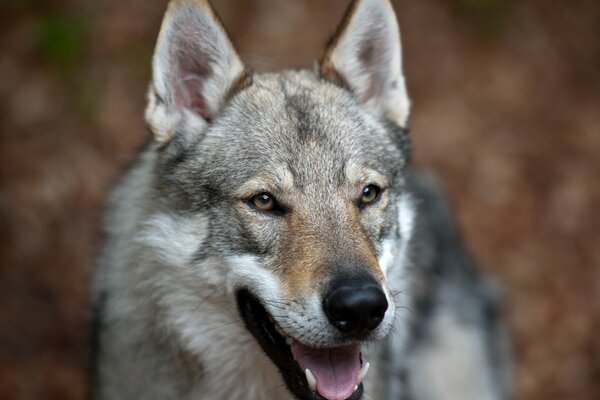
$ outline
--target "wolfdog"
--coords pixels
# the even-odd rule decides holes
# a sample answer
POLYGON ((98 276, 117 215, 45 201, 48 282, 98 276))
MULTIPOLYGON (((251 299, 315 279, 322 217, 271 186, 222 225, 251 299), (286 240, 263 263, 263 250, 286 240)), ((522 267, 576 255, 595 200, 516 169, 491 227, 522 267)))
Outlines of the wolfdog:
POLYGON ((164 17, 152 62, 153 71, 145 117, 154 138, 118 185, 111 199, 106 226, 107 238, 94 288, 95 346, 93 397, 98 400, 233 399, 433 399, 488 400, 510 398, 510 378, 506 336, 499 317, 497 289, 476 272, 459 239, 444 202, 432 180, 409 169, 410 143, 406 126, 410 106, 402 70, 399 28, 389 0, 354 0, 314 70, 288 70, 276 73, 252 73, 243 63, 210 5, 204 0, 172 0, 164 17))

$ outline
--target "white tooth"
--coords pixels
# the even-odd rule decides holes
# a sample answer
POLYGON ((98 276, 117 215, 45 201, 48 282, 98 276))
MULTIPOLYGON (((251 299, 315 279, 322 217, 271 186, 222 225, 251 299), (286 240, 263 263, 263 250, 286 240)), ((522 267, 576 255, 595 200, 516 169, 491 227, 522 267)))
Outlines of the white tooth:
POLYGON ((305 371, 306 378, 310 389, 312 390, 316 390, 316 380, 310 369, 307 368, 305 371))
POLYGON ((368 363, 367 361, 362 367, 359 372, 357 380, 357 385, 360 385, 364 379, 369 369, 370 365, 369 361, 368 363))
POLYGON ((358 385, 355 385, 354 390, 355 392, 358 388, 358 385))
POLYGON ((290 346, 293 344, 293 339, 290 337, 286 337, 286 343, 289 347, 290 346))

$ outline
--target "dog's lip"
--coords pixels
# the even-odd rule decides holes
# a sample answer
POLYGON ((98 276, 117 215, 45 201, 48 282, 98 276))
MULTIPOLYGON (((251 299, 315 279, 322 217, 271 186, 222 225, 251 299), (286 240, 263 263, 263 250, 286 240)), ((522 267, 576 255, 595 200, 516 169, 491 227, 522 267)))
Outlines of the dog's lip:
MULTIPOLYGON (((311 386, 307 379, 311 379, 310 372, 302 371, 291 350, 291 345, 295 341, 284 333, 261 303, 249 290, 242 289, 237 291, 236 297, 239 311, 247 328, 253 335, 261 347, 278 368, 289 390, 300 400, 327 400, 316 391, 316 384, 313 377, 311 386)), ((358 400, 362 398, 363 389, 362 379, 368 368, 367 362, 360 372, 362 376, 353 393, 345 400, 358 400)), ((359 361, 362 365, 362 356, 359 361)))

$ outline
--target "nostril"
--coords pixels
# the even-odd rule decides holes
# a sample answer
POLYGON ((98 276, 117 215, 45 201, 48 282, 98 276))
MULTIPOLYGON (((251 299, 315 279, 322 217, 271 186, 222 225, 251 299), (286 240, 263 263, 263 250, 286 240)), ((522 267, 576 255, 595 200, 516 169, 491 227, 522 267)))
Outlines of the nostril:
POLYGON ((371 313, 369 319, 371 325, 372 323, 375 327, 376 326, 382 321, 386 311, 387 311, 387 301, 384 296, 385 301, 385 305, 382 305, 373 309, 371 313))
POLYGON ((381 287, 371 277, 366 282, 363 280, 339 281, 332 284, 328 293, 325 297, 323 304, 324 310, 330 322, 340 331, 355 337, 363 336, 368 333, 379 325, 383 319, 388 307, 388 303, 385 295, 381 287))

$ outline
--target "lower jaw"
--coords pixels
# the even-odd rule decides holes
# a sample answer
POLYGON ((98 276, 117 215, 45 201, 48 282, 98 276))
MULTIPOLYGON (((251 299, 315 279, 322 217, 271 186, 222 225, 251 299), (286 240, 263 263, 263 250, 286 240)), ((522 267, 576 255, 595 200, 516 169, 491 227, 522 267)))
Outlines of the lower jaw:
MULTIPOLYGON (((270 316, 257 299, 248 292, 240 291, 237 295, 239 308, 246 326, 255 338, 265 353, 278 368, 290 392, 299 400, 329 400, 319 394, 313 377, 312 381, 307 372, 302 370, 294 358, 290 347, 293 343, 292 339, 286 336, 272 320, 270 316)), ((359 400, 363 397, 364 388, 362 381, 368 369, 368 362, 361 366, 359 378, 352 394, 344 400, 359 400)))

